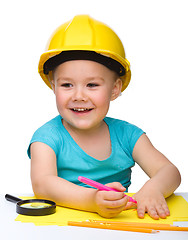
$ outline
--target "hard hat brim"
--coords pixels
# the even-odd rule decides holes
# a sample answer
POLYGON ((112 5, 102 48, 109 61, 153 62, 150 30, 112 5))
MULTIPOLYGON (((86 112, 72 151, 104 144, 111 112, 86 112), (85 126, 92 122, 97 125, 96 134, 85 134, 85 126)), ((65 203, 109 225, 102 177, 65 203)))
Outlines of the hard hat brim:
MULTIPOLYGON (((87 51, 94 52, 93 50, 83 50, 83 48, 80 50, 77 49, 73 50, 74 49, 68 50, 57 50, 59 51, 50 50, 46 52, 41 55, 38 67, 38 71, 40 75, 48 87, 52 88, 51 85, 49 76, 51 75, 50 72, 46 72, 45 74, 44 67, 46 62, 50 59, 59 55, 63 52, 80 51, 87 51)), ((123 68, 125 71, 123 75, 119 77, 121 78, 123 83, 122 86, 122 92, 126 89, 130 81, 131 77, 130 63, 129 63, 127 59, 124 59, 120 56, 115 56, 114 53, 110 53, 106 51, 98 51, 98 50, 94 53, 97 53, 104 56, 112 59, 119 63, 123 68)), ((88 59, 91 60, 93 59, 88 59)), ((63 63, 63 60, 62 61, 63 63)))

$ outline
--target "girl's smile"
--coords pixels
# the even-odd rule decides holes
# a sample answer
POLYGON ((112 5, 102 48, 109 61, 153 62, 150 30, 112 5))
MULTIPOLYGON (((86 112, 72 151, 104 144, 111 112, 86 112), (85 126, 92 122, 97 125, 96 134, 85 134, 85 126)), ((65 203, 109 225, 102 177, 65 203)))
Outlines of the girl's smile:
POLYGON ((81 114, 82 115, 89 112, 93 110, 93 108, 71 108, 72 111, 76 114, 81 114))

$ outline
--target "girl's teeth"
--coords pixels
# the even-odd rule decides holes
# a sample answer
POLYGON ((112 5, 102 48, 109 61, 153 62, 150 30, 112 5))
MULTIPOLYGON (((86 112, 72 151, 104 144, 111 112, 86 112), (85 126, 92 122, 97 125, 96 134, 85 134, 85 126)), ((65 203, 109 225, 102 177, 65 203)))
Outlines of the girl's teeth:
POLYGON ((84 111, 88 109, 80 108, 78 109, 74 108, 74 111, 84 111))

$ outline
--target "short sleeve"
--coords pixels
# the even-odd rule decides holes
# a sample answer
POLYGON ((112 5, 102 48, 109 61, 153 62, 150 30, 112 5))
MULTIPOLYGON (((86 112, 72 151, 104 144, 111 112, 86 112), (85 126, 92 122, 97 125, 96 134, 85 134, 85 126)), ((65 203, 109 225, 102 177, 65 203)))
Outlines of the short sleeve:
POLYGON ((135 125, 122 120, 112 119, 106 119, 113 125, 113 129, 115 129, 116 134, 116 138, 117 138, 122 148, 125 152, 131 156, 135 145, 138 140, 143 133, 145 133, 143 130, 135 125))
POLYGON ((52 148, 56 155, 56 156, 58 155, 58 151, 60 143, 59 133, 58 132, 57 128, 54 127, 49 124, 45 124, 37 130, 35 132, 32 137, 28 148, 27 153, 29 157, 30 158, 31 158, 30 147, 32 143, 37 142, 41 142, 48 145, 48 146, 52 148))
POLYGON ((134 125, 130 124, 129 127, 129 135, 128 133, 129 144, 131 155, 133 152, 133 150, 136 143, 140 137, 141 135, 145 133, 143 130, 138 127, 134 125))

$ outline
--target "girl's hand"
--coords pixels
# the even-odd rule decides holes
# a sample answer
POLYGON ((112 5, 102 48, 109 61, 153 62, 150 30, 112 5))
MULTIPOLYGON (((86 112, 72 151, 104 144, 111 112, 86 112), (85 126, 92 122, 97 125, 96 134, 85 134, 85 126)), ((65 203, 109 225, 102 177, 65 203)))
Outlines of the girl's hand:
POLYGON ((117 190, 120 192, 110 191, 97 191, 95 197, 96 212, 103 217, 107 218, 111 218, 116 216, 124 210, 126 205, 128 201, 128 197, 125 196, 124 191, 126 190, 120 183, 116 182, 112 183, 106 185, 117 190))
MULTIPOLYGON (((134 199, 137 201, 137 213, 139 218, 144 218, 145 213, 147 212, 150 217, 156 220, 160 219, 158 218, 162 218, 164 219, 171 214, 169 210, 166 202, 164 197, 159 191, 150 189, 149 191, 145 189, 142 189, 134 195, 134 199)), ((128 209, 136 206, 136 204, 132 203, 128 203, 125 209, 128 209)))

